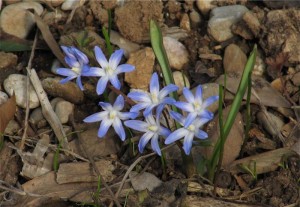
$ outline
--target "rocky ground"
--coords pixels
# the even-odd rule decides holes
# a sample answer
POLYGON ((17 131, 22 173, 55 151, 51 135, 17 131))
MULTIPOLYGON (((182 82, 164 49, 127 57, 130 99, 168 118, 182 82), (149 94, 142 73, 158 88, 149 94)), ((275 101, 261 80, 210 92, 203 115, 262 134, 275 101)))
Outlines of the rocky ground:
MULTIPOLYGON (((183 207, 204 206, 278 206, 300 206, 300 158, 300 5, 299 1, 196 0, 140 1, 103 1, 43 0, 37 1, 5 0, 0 2, 1 13, 0 62, 0 131, 1 135, 0 168, 0 206, 81 206, 86 205, 111 206, 114 199, 123 206, 179 206, 183 207), (202 84, 204 98, 219 94, 219 84, 224 84, 224 74, 227 74, 224 116, 228 113, 248 57, 255 43, 259 49, 252 75, 251 122, 249 138, 245 141, 246 108, 243 104, 225 144, 222 168, 213 185, 206 177, 205 170, 191 178, 185 175, 179 149, 175 145, 165 151, 166 162, 163 166, 159 156, 152 154, 151 148, 147 148, 142 155, 135 150, 139 135, 122 144, 112 129, 102 140, 96 136, 100 124, 85 124, 82 120, 89 115, 100 111, 98 103, 106 97, 95 94, 95 78, 83 78, 84 91, 79 90, 75 82, 60 84, 62 77, 56 74, 56 69, 64 64, 63 54, 58 45, 75 46, 88 56, 92 64, 96 63, 92 51, 97 44, 108 55, 101 29, 109 26, 109 11, 112 17, 110 39, 114 50, 120 48, 126 52, 122 62, 134 65, 136 71, 120 75, 123 93, 127 94, 132 89, 148 90, 151 75, 161 70, 151 46, 149 32, 149 20, 154 19, 162 29, 163 41, 173 74, 175 82, 179 87, 180 100, 184 99, 181 93, 184 86, 195 90, 196 85, 202 84), (99 172, 102 176, 101 189, 97 189, 99 172), (67 144, 58 144, 65 136, 67 144), (105 184, 112 190, 115 196, 109 193, 105 184), (33 55, 31 49, 37 39, 33 55)), ((216 117, 205 127, 213 144, 219 138, 218 113, 218 102, 208 108, 216 117)), ((206 146, 194 146, 192 152, 195 161, 202 167, 203 159, 211 157, 213 148, 206 146)), ((118 93, 110 89, 106 98, 113 103, 118 93)))

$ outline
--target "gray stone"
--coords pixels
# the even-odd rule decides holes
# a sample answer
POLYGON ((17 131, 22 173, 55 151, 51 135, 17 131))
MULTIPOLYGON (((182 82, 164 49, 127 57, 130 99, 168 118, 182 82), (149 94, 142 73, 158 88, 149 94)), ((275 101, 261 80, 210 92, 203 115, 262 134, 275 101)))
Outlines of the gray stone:
POLYGON ((3 82, 10 74, 17 73, 16 67, 17 63, 17 59, 18 59, 16 55, 12 53, 10 53, 0 52, 0 84, 1 86, 3 82))
POLYGON ((64 124, 68 122, 69 120, 69 116, 73 113, 74 107, 75 106, 71 103, 67 101, 60 101, 56 104, 55 108, 55 112, 57 115, 62 124, 64 124))
POLYGON ((210 18, 208 24, 208 32, 215 40, 219 42, 223 42, 233 37, 233 35, 231 31, 231 26, 235 23, 242 19, 242 15, 249 10, 244 6, 240 5, 235 5, 231 6, 227 6, 214 8, 211 12, 210 18))
POLYGON ((246 64, 247 60, 247 57, 242 50, 238 46, 234 44, 230 44, 230 45, 226 47, 223 61, 224 69, 226 73, 242 73, 246 64))
POLYGON ((42 15, 43 9, 42 5, 36 2, 19 2, 21 3, 17 3, 9 5, 3 8, 3 9, 1 13, 0 24, 3 31, 7 33, 23 39, 23 38, 27 38, 26 37, 35 23, 34 16, 31 12, 27 11, 30 9, 34 10, 38 15, 42 15))
MULTIPOLYGON (((19 74, 11 74, 8 78, 4 80, 4 89, 11 97, 14 93, 16 97, 16 103, 19 107, 24 108, 26 108, 26 104, 27 96, 26 97, 27 90, 26 92, 27 84, 27 76, 26 76, 19 74)), ((30 109, 37 108, 40 104, 38 97, 31 83, 30 82, 29 89, 29 107, 30 109)))
POLYGON ((17 122, 13 119, 10 121, 9 122, 5 129, 4 133, 5 135, 9 135, 11 136, 16 135, 21 128, 17 122))
POLYGON ((203 15, 207 15, 211 10, 212 9, 216 7, 217 6, 213 4, 214 0, 196 0, 196 4, 198 8, 203 15))
POLYGON ((299 87, 300 85, 300 72, 298 72, 294 74, 291 80, 292 80, 292 81, 294 85, 299 87))
POLYGON ((131 183, 134 189, 134 190, 139 191, 148 190, 151 192, 157 187, 159 187, 162 183, 162 181, 152 174, 147 172, 142 172, 144 173, 139 174, 133 171, 133 172, 130 173, 131 183))
POLYGON ((8 99, 8 98, 7 94, 1 91, 0 92, 0 105, 4 104, 8 99))

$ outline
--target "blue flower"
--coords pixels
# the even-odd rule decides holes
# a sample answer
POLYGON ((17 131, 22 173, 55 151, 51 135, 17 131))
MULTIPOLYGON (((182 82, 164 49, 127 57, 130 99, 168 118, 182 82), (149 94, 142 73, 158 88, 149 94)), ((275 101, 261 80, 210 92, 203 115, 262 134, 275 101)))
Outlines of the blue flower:
POLYGON ((179 102, 174 103, 175 106, 185 111, 189 112, 185 122, 184 127, 188 127, 196 118, 197 117, 211 119, 213 118, 213 113, 205 109, 219 99, 219 96, 212 96, 203 101, 202 96, 202 87, 199 85, 196 89, 195 97, 189 89, 185 87, 183 90, 183 94, 188 102, 183 102, 177 101, 179 102))
POLYGON ((105 136, 111 125, 114 129, 122 141, 124 141, 126 137, 124 129, 121 120, 133 119, 137 117, 138 114, 133 112, 120 112, 124 107, 124 98, 120 94, 113 105, 113 106, 109 103, 99 102, 100 106, 102 107, 104 111, 91 115, 84 119, 83 121, 88 123, 101 121, 100 127, 98 133, 98 137, 102 138, 103 137, 105 136))
MULTIPOLYGON (((173 132, 166 138, 165 143, 165 144, 169 144, 178 140, 184 137, 183 148, 186 154, 189 155, 191 150, 193 140, 194 136, 200 139, 204 139, 208 137, 207 133, 200 129, 200 127, 204 125, 206 123, 212 119, 206 118, 201 118, 197 117, 192 123, 187 126, 189 127, 183 127, 178 129, 173 132)), ((181 124, 182 126, 186 125, 187 119, 177 112, 171 111, 170 113, 171 117, 181 124)))
POLYGON ((104 94, 103 93, 106 88, 108 81, 116 88, 119 89, 121 88, 121 84, 118 78, 118 74, 126 72, 130 72, 134 70, 135 68, 134 66, 129 64, 125 64, 119 65, 123 55, 123 49, 117 50, 113 53, 108 62, 102 51, 98 46, 95 46, 94 50, 96 59, 99 64, 100 64, 101 68, 97 67, 91 67, 89 71, 85 74, 88 76, 102 77, 98 81, 96 89, 98 95, 104 94))
POLYGON ((138 131, 145 132, 145 133, 140 139, 138 146, 139 150, 141 153, 143 152, 145 147, 150 140, 151 138, 151 146, 154 151, 159 155, 161 156, 161 151, 159 146, 158 139, 160 135, 166 137, 170 134, 170 130, 164 127, 160 126, 159 119, 155 120, 151 113, 149 116, 145 117, 146 121, 147 122, 136 120, 129 120, 124 122, 125 126, 126 126, 133 129, 138 131))
POLYGON ((76 81, 77 84, 80 89, 83 90, 83 88, 81 80, 81 76, 86 76, 85 73, 90 70, 88 65, 89 61, 86 55, 76 48, 74 47, 61 46, 62 49, 66 55, 65 60, 65 62, 72 68, 57 68, 56 73, 63 76, 67 76, 68 77, 64 79, 59 82, 63 84, 73 79, 77 78, 76 81))
POLYGON ((144 114, 144 116, 148 116, 157 105, 157 112, 158 116, 163 109, 166 104, 174 104, 175 100, 170 97, 166 97, 172 92, 178 90, 178 86, 171 84, 168 85, 161 90, 160 89, 159 84, 158 77, 157 73, 154 73, 151 78, 150 85, 150 93, 146 92, 142 92, 136 91, 128 93, 128 97, 138 102, 137 104, 132 107, 130 111, 135 112, 137 112, 143 109, 145 109, 144 114))

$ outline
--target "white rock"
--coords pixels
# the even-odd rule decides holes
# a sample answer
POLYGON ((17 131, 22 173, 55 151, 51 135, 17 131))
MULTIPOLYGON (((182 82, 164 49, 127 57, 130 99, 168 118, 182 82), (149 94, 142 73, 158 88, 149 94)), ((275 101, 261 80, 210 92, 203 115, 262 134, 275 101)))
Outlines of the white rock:
POLYGON ((64 124, 68 122, 69 120, 69 116, 73 113, 74 107, 75 106, 71 103, 67 101, 61 101, 57 102, 57 103, 55 107, 55 112, 60 120, 62 124, 64 124))
POLYGON ((174 73, 173 71, 173 76, 175 84, 176 85, 180 88, 179 89, 177 92, 180 96, 182 93, 183 87, 191 88, 190 87, 190 83, 186 75, 183 73, 179 71, 175 71, 174 73))
POLYGON ((173 38, 169 37, 165 36, 167 37, 163 37, 163 44, 165 48, 169 61, 171 68, 178 70, 182 70, 185 65, 189 62, 189 55, 187 50, 184 45, 177 40, 173 38))
MULTIPOLYGON (((77 0, 65 0, 61 7, 62 10, 72 10, 76 8, 80 3, 81 5, 81 2, 77 0)), ((84 4, 84 1, 83 2, 84 4)))
MULTIPOLYGON (((19 107, 24 108, 26 108, 26 96, 27 76, 26 76, 19 74, 13 74, 8 77, 8 78, 4 80, 4 89, 11 97, 14 93, 16 97, 16 103, 19 107)), ((30 82, 29 91, 29 97, 30 95, 29 102, 29 107, 30 109, 37 108, 40 104, 38 97, 31 83, 30 82)))
POLYGON ((200 11, 203 15, 207 15, 210 11, 212 9, 216 7, 216 5, 212 4, 215 0, 197 0, 196 3, 197 6, 200 11))
POLYGON ((154 189, 162 184, 162 181, 159 179, 154 175, 150 173, 146 172, 139 174, 133 171, 134 172, 131 172, 129 176, 131 179, 131 183, 135 191, 142 191, 148 189, 150 192, 154 190, 154 189))
POLYGON ((1 91, 0 92, 0 105, 4 104, 8 99, 8 98, 7 94, 1 91))
POLYGON ((42 5, 36 2, 19 2, 21 3, 17 3, 6 6, 2 11, 0 20, 1 28, 7 33, 23 39, 24 38, 26 38, 32 27, 35 23, 34 16, 31 12, 28 11, 29 9, 34 10, 38 15, 42 15, 43 9, 42 5))
POLYGON ((65 0, 43 0, 44 2, 49 4, 54 7, 56 7, 62 4, 65 0))
POLYGON ((233 37, 233 35, 231 31, 231 26, 235 23, 242 19, 243 14, 249 10, 244 6, 240 5, 234 5, 232 6, 227 6, 214 8, 211 12, 210 18, 208 24, 208 32, 216 41, 221 42, 225 41, 233 37))

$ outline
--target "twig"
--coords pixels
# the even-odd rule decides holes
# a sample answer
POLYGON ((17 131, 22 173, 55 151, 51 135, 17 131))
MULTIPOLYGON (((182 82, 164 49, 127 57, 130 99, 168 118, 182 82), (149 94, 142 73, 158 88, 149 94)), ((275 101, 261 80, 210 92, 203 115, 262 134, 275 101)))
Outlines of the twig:
POLYGON ((20 146, 20 150, 23 150, 25 142, 27 135, 28 124, 29 112, 30 108, 29 105, 30 95, 29 91, 30 85, 30 81, 28 75, 29 77, 30 70, 32 66, 32 62, 34 57, 34 54, 37 42, 38 32, 37 30, 36 32, 30 56, 27 67, 26 68, 28 76, 27 75, 26 84, 26 108, 25 119, 24 124, 25 124, 20 146))
MULTIPOLYGON (((76 133, 76 135, 77 135, 80 147, 81 148, 83 153, 85 153, 93 167, 96 174, 100 177, 101 181, 107 190, 111 197, 111 198, 115 203, 118 207, 122 207, 121 206, 117 198, 117 196, 115 196, 110 188, 103 178, 103 177, 97 167, 94 160, 93 159, 87 151, 87 150, 81 141, 81 137, 80 133, 76 133)), ((77 127, 74 121, 74 117, 72 116, 71 115, 70 119, 73 127, 75 131, 77 131, 77 127)))
POLYGON ((48 122, 53 130, 60 143, 62 143, 62 147, 69 150, 68 141, 64 130, 60 121, 54 111, 50 103, 46 93, 44 90, 35 70, 34 69, 30 69, 29 76, 32 84, 36 92, 40 102, 42 110, 42 112, 45 118, 48 122))

